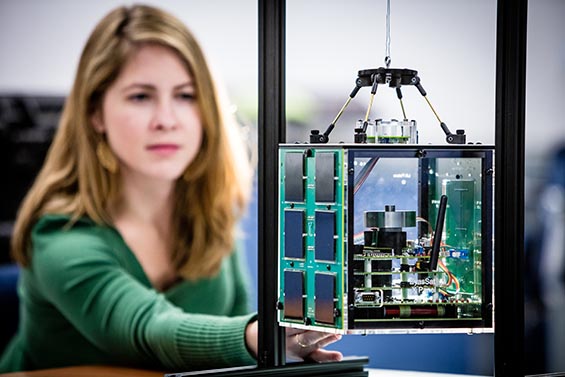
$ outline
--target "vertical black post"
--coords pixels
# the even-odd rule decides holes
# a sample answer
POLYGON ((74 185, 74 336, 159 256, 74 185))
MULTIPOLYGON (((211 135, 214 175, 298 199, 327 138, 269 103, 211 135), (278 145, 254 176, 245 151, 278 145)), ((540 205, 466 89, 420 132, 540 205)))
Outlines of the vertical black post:
POLYGON ((527 0, 499 0, 497 14, 496 81, 495 192, 495 334, 494 340, 495 376, 523 376, 525 372, 524 359, 524 285, 523 281, 524 247, 524 159, 526 60, 527 0))
POLYGON ((276 315, 278 260, 277 250, 278 232, 278 144, 285 141, 285 67, 285 0, 259 0, 258 8, 259 26, 259 96, 258 129, 259 156, 258 179, 258 224, 258 311, 259 315, 258 364, 260 368, 276 367, 284 364, 285 356, 284 329, 278 326, 276 315))

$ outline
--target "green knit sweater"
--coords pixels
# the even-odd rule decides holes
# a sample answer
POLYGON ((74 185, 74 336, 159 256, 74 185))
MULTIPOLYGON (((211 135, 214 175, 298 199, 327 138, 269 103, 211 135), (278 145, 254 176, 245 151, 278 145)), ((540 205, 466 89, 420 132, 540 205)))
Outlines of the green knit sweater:
POLYGON ((253 314, 248 314, 247 279, 236 252, 224 260, 218 276, 192 282, 183 280, 164 292, 158 292, 153 288, 137 259, 114 228, 97 225, 89 219, 81 219, 70 229, 64 228, 70 218, 58 215, 48 215, 39 220, 32 232, 33 257, 30 267, 22 269, 19 285, 20 305, 20 324, 18 332, 7 348, 0 361, 0 372, 90 364, 118 365, 179 371, 251 364, 255 361, 246 348, 244 337, 245 326, 253 319, 253 314))

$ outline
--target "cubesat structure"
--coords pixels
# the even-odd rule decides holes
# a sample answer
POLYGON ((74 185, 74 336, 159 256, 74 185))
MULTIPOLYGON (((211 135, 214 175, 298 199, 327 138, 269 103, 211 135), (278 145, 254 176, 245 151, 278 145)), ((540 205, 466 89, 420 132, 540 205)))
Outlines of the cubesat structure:
MULTIPOLYGON (((309 144, 283 144, 279 146, 279 232, 278 321, 283 326, 346 334, 389 333, 480 333, 493 331, 493 228, 493 147, 479 144, 416 145, 414 121, 376 121, 374 138, 365 134, 372 124, 367 118, 355 129, 355 143, 328 144, 328 135, 346 106, 361 86, 372 86, 374 95, 378 83, 387 83, 399 91, 400 86, 420 83, 416 71, 382 69, 361 71, 353 93, 325 133, 312 132, 309 144)), ((464 142, 464 132, 450 133, 444 123, 439 121, 449 141, 464 142)))

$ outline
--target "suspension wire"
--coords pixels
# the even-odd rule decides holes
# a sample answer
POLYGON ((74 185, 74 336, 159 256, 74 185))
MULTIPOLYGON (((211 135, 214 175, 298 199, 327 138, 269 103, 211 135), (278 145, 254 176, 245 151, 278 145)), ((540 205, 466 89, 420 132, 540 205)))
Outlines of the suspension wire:
POLYGON ((364 123, 368 122, 370 111, 374 100, 375 94, 371 92, 369 104, 368 106, 364 120, 364 123))
POLYGON ((442 122, 439 116, 435 110, 431 103, 427 97, 428 96, 424 96, 424 97, 432 111, 436 117, 439 122, 442 123, 442 122))
POLYGON ((352 99, 352 97, 348 97, 348 98, 343 106, 334 119, 331 124, 335 125, 351 101, 352 99))
POLYGON ((406 120, 407 120, 406 114, 404 106, 402 99, 398 100, 400 101, 400 103, 403 115, 403 119, 406 120))
POLYGON ((390 0, 387 0, 386 21, 386 43, 385 58, 385 62, 386 68, 389 68, 391 61, 390 45, 391 41, 390 32, 390 0))

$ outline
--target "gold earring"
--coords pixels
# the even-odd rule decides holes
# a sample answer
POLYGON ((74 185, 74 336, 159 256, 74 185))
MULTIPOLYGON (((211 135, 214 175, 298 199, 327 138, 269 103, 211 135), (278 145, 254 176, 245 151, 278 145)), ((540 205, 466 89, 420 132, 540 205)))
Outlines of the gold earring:
POLYGON ((100 141, 97 146, 96 151, 97 156, 101 165, 112 174, 116 173, 118 169, 118 163, 116 157, 110 149, 108 145, 105 141, 100 141))

